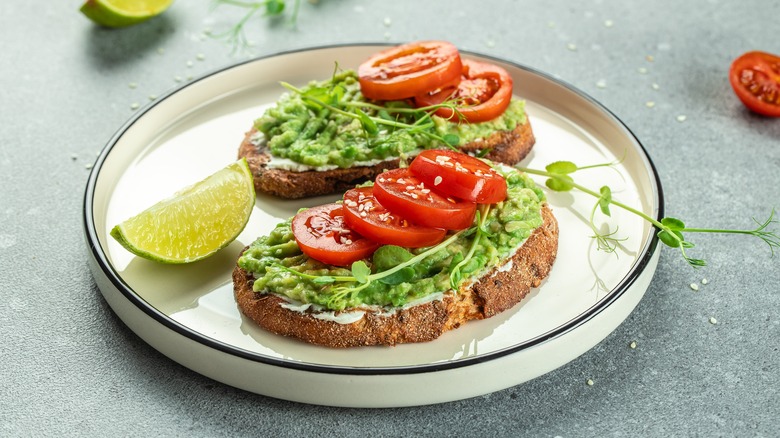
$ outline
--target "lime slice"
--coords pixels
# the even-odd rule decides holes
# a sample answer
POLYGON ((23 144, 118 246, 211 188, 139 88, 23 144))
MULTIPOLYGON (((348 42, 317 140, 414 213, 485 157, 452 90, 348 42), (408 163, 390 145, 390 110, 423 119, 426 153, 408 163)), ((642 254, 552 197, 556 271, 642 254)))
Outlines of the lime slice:
POLYGON ((255 203, 255 194, 252 174, 245 160, 241 159, 197 183, 178 192, 171 198, 161 201, 133 217, 115 226, 110 233, 120 244, 135 255, 158 262, 174 264, 193 262, 205 258, 231 243, 246 226, 255 203))
POLYGON ((88 0, 81 6, 80 11, 94 22, 103 26, 115 28, 128 26, 139 23, 162 13, 169 7, 173 0, 88 0))

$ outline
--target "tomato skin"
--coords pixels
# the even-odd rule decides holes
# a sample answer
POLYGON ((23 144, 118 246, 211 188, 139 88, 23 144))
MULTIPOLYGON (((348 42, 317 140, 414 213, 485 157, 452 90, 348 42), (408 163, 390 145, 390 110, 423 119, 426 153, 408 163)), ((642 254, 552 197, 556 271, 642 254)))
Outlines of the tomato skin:
POLYGON ((729 79, 733 89, 744 105, 754 112, 771 117, 780 117, 780 57, 766 52, 752 51, 744 54, 734 60, 730 66, 729 79))
POLYGON ((442 241, 446 234, 446 230, 439 228, 427 227, 411 223, 405 219, 389 211, 374 198, 372 186, 348 190, 344 196, 344 212, 346 222, 353 230, 370 239, 382 244, 396 245, 409 248, 415 248, 432 246, 442 241))
POLYGON ((476 208, 476 203, 454 199, 441 194, 431 189, 409 172, 408 167, 384 172, 377 177, 373 189, 374 197, 388 210, 405 218, 411 222, 424 226, 452 230, 466 229, 473 224, 476 208))
POLYGON ((409 167, 409 171, 427 185, 444 194, 461 199, 482 204, 493 204, 506 200, 507 190, 506 180, 488 164, 474 157, 461 153, 449 150, 424 150, 413 160, 409 167))
MULTIPOLYGON (((455 86, 446 87, 434 92, 427 92, 415 96, 415 106, 421 107, 439 104, 449 99, 461 99, 464 104, 456 108, 468 122, 474 123, 488 121, 498 117, 506 110, 511 101, 513 89, 513 80, 506 70, 496 65, 466 59, 462 61, 463 68, 460 82, 455 86)), ((440 108, 434 113, 438 116, 456 121, 459 121, 454 110, 450 108, 440 108)))
POLYGON ((332 203, 314 207, 300 212, 294 216, 291 226, 295 239, 302 251, 310 257, 324 263, 339 266, 349 266, 355 261, 369 257, 380 245, 362 236, 350 229, 345 222, 342 204, 332 203))
POLYGON ((460 79, 462 64, 458 50, 453 44, 442 41, 421 41, 401 45, 376 53, 358 67, 358 74, 362 94, 369 99, 378 100, 401 100, 445 86, 455 85, 460 79))

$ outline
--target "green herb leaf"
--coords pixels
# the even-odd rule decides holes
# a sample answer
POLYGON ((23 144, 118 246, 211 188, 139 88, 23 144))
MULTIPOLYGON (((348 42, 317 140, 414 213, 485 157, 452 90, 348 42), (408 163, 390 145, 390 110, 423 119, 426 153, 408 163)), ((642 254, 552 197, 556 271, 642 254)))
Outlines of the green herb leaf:
POLYGON ((358 114, 359 118, 364 130, 369 134, 373 136, 379 132, 377 124, 363 111, 359 108, 355 108, 355 112, 358 114))
POLYGON ((573 162, 567 161, 559 161, 548 164, 545 168, 548 172, 561 175, 566 175, 577 171, 578 167, 573 162))
POLYGON ((545 185, 549 188, 554 191, 560 192, 564 192, 569 191, 573 189, 573 180, 571 176, 565 175, 559 175, 554 177, 549 178, 545 181, 545 185))
POLYGON ((391 245, 383 245, 374 252, 372 259, 374 266, 379 273, 401 264, 411 259, 414 256, 407 250, 399 246, 391 245))
POLYGON ((460 138, 458 135, 449 133, 451 134, 447 134, 442 137, 445 143, 449 145, 450 146, 458 146, 460 142, 460 138))
POLYGON ((351 266, 351 270, 353 275, 358 282, 364 284, 368 282, 368 277, 371 273, 370 268, 366 264, 366 263, 361 260, 353 262, 351 266))
POLYGON ((416 275, 416 271, 411 267, 406 267, 390 275, 381 278, 378 280, 382 283, 390 285, 395 285, 403 283, 412 281, 416 275))
POLYGON ((612 201, 611 190, 608 186, 603 186, 600 190, 601 196, 599 199, 599 206, 603 214, 607 216, 611 216, 609 207, 612 201))
POLYGON ((685 224, 681 220, 674 218, 670 217, 666 217, 661 220, 662 224, 672 230, 681 230, 685 229, 685 224))
POLYGON ((285 2, 282 0, 267 0, 265 4, 265 13, 270 16, 281 15, 285 8, 285 2))
POLYGON ((665 230, 657 232, 657 235, 661 241, 663 243, 670 247, 675 248, 679 247, 684 240, 682 233, 673 229, 671 233, 665 230))

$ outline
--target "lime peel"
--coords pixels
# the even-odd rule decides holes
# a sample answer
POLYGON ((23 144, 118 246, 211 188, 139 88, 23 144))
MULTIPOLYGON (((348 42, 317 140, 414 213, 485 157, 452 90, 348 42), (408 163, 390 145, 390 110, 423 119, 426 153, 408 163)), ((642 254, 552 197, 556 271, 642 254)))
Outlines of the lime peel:
POLYGON ((173 2, 173 0, 86 0, 80 8, 80 12, 97 24, 107 27, 114 28, 125 27, 140 23, 158 15, 165 11, 173 2))
POLYGON ((126 249, 137 256, 162 263, 173 264, 189 263, 206 258, 234 241, 243 230, 248 222, 255 204, 255 193, 252 175, 245 158, 231 164, 202 180, 113 227, 109 234, 126 249))

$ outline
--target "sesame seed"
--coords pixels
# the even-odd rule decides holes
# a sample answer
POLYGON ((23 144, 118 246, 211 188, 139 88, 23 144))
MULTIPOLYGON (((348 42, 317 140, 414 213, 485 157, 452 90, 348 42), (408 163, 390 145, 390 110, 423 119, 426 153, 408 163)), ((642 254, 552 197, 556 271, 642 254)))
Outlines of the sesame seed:
POLYGON ((593 386, 595 382, 591 379, 587 379, 586 384, 589 386, 593 386))
POLYGON ((148 96, 149 100, 153 101, 157 99, 158 97, 157 95, 153 94, 152 94, 148 96))
POLYGON ((692 283, 691 282, 690 287, 693 291, 698 291, 699 289, 699 288, 698 284, 694 283, 692 283))
POLYGON ((181 82, 183 80, 181 76, 175 76, 174 78, 175 82, 181 82))
POLYGON ((654 56, 652 55, 648 55, 647 54, 646 59, 649 62, 653 62, 654 60, 654 56))
POLYGON ((390 27, 392 23, 391 18, 387 17, 385 19, 384 17, 383 23, 384 25, 390 27))
POLYGON ((410 190, 415 190, 416 187, 412 185, 408 185, 407 187, 406 185, 406 190, 412 191, 410 190))
POLYGON ((442 181, 442 177, 440 176, 436 176, 434 180, 434 184, 435 186, 439 185, 442 181))
POLYGON ((701 283, 705 285, 708 284, 708 279, 704 278, 701 281, 701 283))
POLYGON ((201 61, 205 59, 205 55, 201 53, 200 53, 196 55, 197 60, 200 60, 201 61))
POLYGON ((193 66, 193 62, 191 61, 187 61, 186 65, 187 67, 191 67, 193 66))
POLYGON ((608 19, 604 21, 604 26, 610 28, 608 27, 612 27, 614 24, 613 20, 608 19))
POLYGON ((137 83, 133 82, 132 82, 128 84, 128 87, 132 89, 135 89, 137 87, 137 83))
POLYGON ((130 105, 130 107, 133 111, 134 110, 138 109, 140 106, 140 104, 135 102, 130 105))
POLYGON ((651 83, 651 88, 655 90, 659 90, 660 88, 660 87, 657 83, 653 83, 652 85, 651 83))
POLYGON ((92 169, 93 165, 94 164, 89 163, 85 165, 85 168, 88 170, 92 169))
POLYGON ((576 44, 572 43, 568 43, 570 44, 567 44, 567 49, 571 51, 576 51, 577 49, 577 48, 576 44))
POLYGON ((602 79, 601 79, 596 82, 596 87, 601 88, 606 88, 607 84, 606 85, 606 80, 602 79))
POLYGON ((631 341, 631 344, 630 342, 629 346, 631 349, 635 349, 637 346, 637 345, 636 341, 631 341))
POLYGON ((709 320, 710 323, 714 325, 717 324, 717 319, 714 317, 710 317, 709 320))
POLYGON ((403 178, 399 178, 396 182, 399 184, 405 184, 405 182, 403 178))
POLYGON ((638 67, 638 72, 641 74, 645 74, 647 73, 647 69, 644 67, 640 67, 639 69, 638 67))
POLYGON ((647 101, 645 105, 649 108, 653 108, 655 106, 655 102, 653 101, 647 101))
POLYGON ((680 122, 684 122, 687 118, 687 116, 683 115, 678 115, 676 118, 677 121, 680 122))

